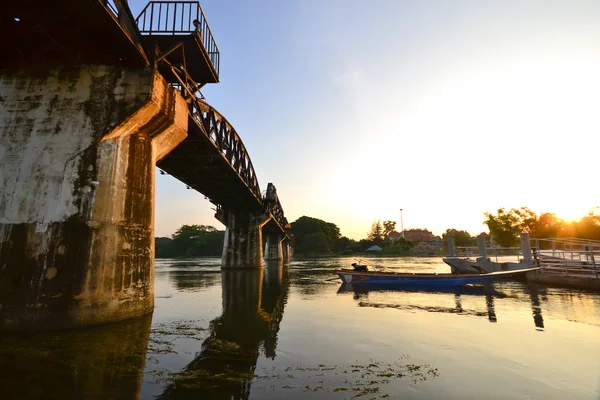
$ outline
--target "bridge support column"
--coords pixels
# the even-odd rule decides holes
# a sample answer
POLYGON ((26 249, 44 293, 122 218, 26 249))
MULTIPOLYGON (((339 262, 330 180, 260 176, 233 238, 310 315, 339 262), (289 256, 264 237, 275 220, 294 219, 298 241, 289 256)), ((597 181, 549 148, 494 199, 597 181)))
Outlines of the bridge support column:
POLYGON ((266 235, 265 258, 265 260, 283 260, 282 243, 282 238, 281 234, 271 232, 266 235))
POLYGON ((216 218, 226 226, 221 265, 224 268, 251 267, 264 267, 263 251, 262 244, 262 227, 271 219, 261 214, 254 214, 247 211, 236 211, 220 208, 217 212, 216 218))
POLYGON ((287 235, 281 242, 281 250, 282 258, 283 262, 287 264, 291 261, 292 253, 291 243, 289 238, 287 235))
POLYGON ((0 71, 0 329, 8 330, 68 328, 117 321, 149 313, 153 311, 154 251, 154 164, 187 136, 188 113, 185 101, 168 86, 161 76, 151 69, 131 70, 99 65, 85 65, 41 70, 0 71))

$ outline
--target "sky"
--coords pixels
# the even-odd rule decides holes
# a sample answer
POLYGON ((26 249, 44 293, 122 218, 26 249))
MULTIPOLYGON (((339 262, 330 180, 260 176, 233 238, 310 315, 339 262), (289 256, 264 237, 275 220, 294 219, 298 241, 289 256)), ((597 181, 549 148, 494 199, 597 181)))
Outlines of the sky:
MULTIPOLYGON (((205 0, 201 3, 221 54, 220 82, 203 88, 204 97, 232 123, 247 148, 263 191, 269 182, 275 183, 287 219, 291 222, 305 215, 337 224, 343 235, 357 240, 365 238, 374 220, 395 220, 399 229, 401 208, 404 229, 425 228, 440 236, 447 228, 466 230, 473 234, 486 231, 483 213, 525 206, 536 212, 553 212, 565 220, 578 219, 600 204, 599 166, 600 122, 600 1, 375 0, 371 1, 298 0, 258 1, 205 0)), ((214 205, 173 178, 157 174, 155 236, 169 236, 184 223, 222 226, 214 217, 214 205)), ((131 10, 136 17, 146 1, 130 0, 131 10)))

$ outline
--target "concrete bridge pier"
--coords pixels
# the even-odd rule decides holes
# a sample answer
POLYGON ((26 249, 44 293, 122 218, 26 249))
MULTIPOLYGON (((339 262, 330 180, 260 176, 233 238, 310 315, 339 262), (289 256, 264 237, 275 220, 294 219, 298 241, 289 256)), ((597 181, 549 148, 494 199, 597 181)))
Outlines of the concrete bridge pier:
POLYGON ((291 242, 288 236, 286 236, 281 242, 281 252, 282 256, 281 258, 285 264, 287 264, 291 261, 292 255, 292 251, 291 242))
POLYGON ((153 312, 155 164, 186 137, 188 116, 187 103, 152 69, 128 69, 99 65, 42 68, 38 66, 13 71, 0 70, 0 330, 34 330, 68 328, 118 321, 153 312))
POLYGON ((247 211, 240 211, 223 208, 219 208, 216 214, 216 218, 226 226, 221 264, 222 268, 255 267, 261 268, 264 267, 262 240, 262 227, 270 220, 270 216, 267 216, 261 213, 254 213, 247 211))
POLYGON ((272 232, 266 233, 265 256, 265 260, 282 260, 283 258, 282 242, 283 238, 280 233, 272 232))

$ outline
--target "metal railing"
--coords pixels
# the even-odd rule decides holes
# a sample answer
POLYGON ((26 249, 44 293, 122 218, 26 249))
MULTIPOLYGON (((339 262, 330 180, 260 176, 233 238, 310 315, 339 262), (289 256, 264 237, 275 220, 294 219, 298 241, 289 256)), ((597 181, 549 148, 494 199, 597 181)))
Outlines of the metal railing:
POLYGON ((189 75, 185 70, 180 67, 170 64, 167 60, 163 60, 170 68, 179 83, 170 85, 180 92, 189 105, 189 113, 193 120, 201 127, 220 155, 224 158, 243 181, 259 202, 262 202, 261 192, 253 166, 248 153, 241 139, 231 124, 215 109, 198 96, 199 86, 189 75))
POLYGON ((538 249, 540 257, 550 263, 589 265, 600 267, 596 260, 600 261, 600 241, 572 238, 534 238, 532 241, 534 247, 538 249))
POLYGON ((260 200, 260 190, 257 178, 251 161, 247 151, 241 139, 235 130, 224 116, 203 100, 195 98, 190 105, 190 111, 192 118, 204 128, 209 138, 223 157, 228 160, 231 166, 242 179, 255 196, 260 200))
POLYGON ((142 35, 185 35, 194 34, 198 35, 218 75, 219 73, 220 53, 209 26, 203 11, 198 1, 150 1, 138 16, 136 22, 139 30, 142 35))
MULTIPOLYGON (((523 255, 521 247, 490 247, 486 246, 486 256, 491 259, 495 259, 495 262, 500 262, 513 261, 514 258, 517 263, 523 255)), ((455 256, 462 258, 472 258, 481 257, 479 247, 475 246, 455 246, 455 256)))
POLYGON ((542 272, 553 273, 559 273, 565 275, 579 275, 594 276, 600 279, 600 241, 575 238, 534 238, 531 239, 534 256, 540 265, 545 266, 542 272))
POLYGON ((283 209, 278 197, 275 186, 271 183, 269 183, 266 190, 262 196, 263 204, 268 212, 270 212, 273 217, 279 225, 281 229, 285 232, 286 228, 288 224, 287 220, 284 216, 283 209))

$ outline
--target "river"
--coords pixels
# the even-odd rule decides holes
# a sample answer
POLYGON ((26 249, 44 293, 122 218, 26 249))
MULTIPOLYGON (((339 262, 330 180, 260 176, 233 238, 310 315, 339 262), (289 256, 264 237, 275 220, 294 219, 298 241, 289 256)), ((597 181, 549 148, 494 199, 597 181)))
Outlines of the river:
MULTIPOLYGON (((334 258, 292 261, 289 266, 269 262, 263 270, 221 270, 218 259, 156 260, 155 310, 152 316, 102 327, 77 331, 0 336, 0 398, 5 399, 192 399, 458 399, 600 399, 600 293, 541 286, 515 281, 507 281, 447 292, 392 291, 356 291, 343 288, 338 281, 332 281, 335 267, 348 266, 355 258, 334 258)), ((393 271, 448 272, 440 257, 418 258, 362 259, 393 271)))

